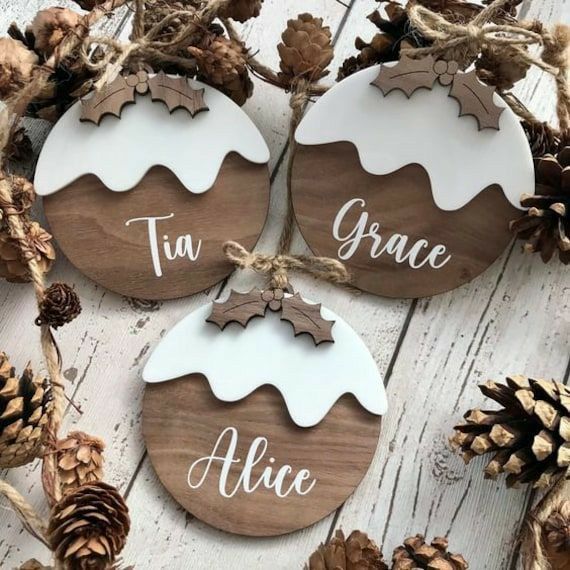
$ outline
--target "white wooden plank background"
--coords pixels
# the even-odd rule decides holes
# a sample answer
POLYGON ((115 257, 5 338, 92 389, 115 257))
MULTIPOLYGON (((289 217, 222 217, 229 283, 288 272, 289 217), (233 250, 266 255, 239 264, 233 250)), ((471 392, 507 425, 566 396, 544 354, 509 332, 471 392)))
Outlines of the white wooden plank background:
MULTIPOLYGON (((366 529, 390 553, 406 535, 418 532, 449 535, 455 550, 464 553, 474 570, 505 570, 517 567, 515 536, 532 497, 528 490, 506 490, 502 484, 482 480, 482 461, 465 468, 460 459, 450 453, 446 442, 450 428, 464 410, 483 401, 475 385, 488 377, 500 378, 507 373, 523 373, 568 380, 570 368, 570 278, 561 264, 542 265, 537 258, 522 255, 517 243, 491 268, 468 286, 437 297, 416 302, 383 299, 367 295, 356 296, 308 279, 293 279, 296 288, 341 314, 363 337, 386 380, 391 406, 373 465, 355 494, 332 516, 304 531, 274 539, 246 539, 218 532, 181 510, 160 485, 146 456, 139 426, 143 386, 139 376, 149 353, 163 334, 188 312, 234 287, 243 290, 260 280, 251 274, 234 274, 227 283, 195 297, 167 303, 149 303, 119 297, 87 281, 61 256, 51 277, 75 283, 83 301, 83 316, 57 334, 64 356, 68 393, 83 410, 81 416, 71 407, 66 418, 66 429, 76 427, 103 437, 107 443, 107 478, 127 495, 134 526, 123 559, 143 569, 299 569, 309 553, 337 527, 366 529)), ((371 37, 375 29, 365 18, 376 6, 375 0, 354 0, 346 7, 334 0, 267 0, 261 17, 241 27, 242 33, 254 52, 274 67, 277 63, 276 44, 288 18, 306 10, 322 16, 336 33, 335 69, 353 51, 354 36, 371 37)), ((287 95, 257 80, 255 94, 245 108, 264 134, 272 151, 272 208, 259 250, 274 251, 284 208, 285 180, 284 164, 289 114, 287 95)), ((0 282, 0 349, 9 353, 17 366, 23 366, 30 358, 39 366, 34 300, 30 288, 0 282)), ((33 555, 47 563, 49 553, 22 530, 14 514, 4 506, 0 511, 0 568, 12 568, 33 555)), ((549 79, 534 71, 517 93, 541 118, 551 119, 554 99, 549 79)), ((570 21, 570 0, 525 0, 522 13, 549 22, 570 21)), ((13 19, 24 25, 41 8, 51 5, 50 0, 19 2, 0 0, 0 30, 5 30, 13 19)), ((2 473, 45 513, 37 465, 2 473)), ((107 33, 125 34, 126 11, 101 25, 107 33)), ((37 151, 47 133, 47 125, 36 121, 29 126, 37 151)), ((307 251, 297 235, 294 251, 307 251)), ((59 5, 73 6, 71 0, 59 1, 59 5)))

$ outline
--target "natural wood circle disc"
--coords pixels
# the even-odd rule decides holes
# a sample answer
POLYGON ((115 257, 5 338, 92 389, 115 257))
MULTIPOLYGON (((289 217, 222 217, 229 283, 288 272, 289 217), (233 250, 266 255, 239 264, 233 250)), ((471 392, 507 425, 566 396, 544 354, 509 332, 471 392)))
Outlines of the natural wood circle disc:
POLYGON ((230 274, 234 267, 226 260, 222 250, 223 242, 234 239, 248 249, 253 248, 263 229, 269 205, 269 175, 267 165, 253 164, 233 152, 226 157, 214 186, 204 194, 193 194, 182 185, 176 176, 164 167, 153 167, 136 187, 126 192, 114 192, 106 188, 98 178, 92 175, 85 176, 58 192, 44 198, 44 207, 51 230, 64 253, 81 272, 108 289, 124 295, 148 299, 172 299, 194 294, 214 285, 230 274), (166 235, 173 253, 176 249, 177 237, 191 234, 195 249, 198 239, 202 242, 198 257, 192 262, 187 256, 168 261, 163 250, 166 235), (157 241, 162 276, 158 277, 151 254, 148 221, 131 222, 127 227, 126 221, 139 218, 171 216, 175 217, 156 221, 157 241))
POLYGON ((383 254, 375 258, 370 256, 371 238, 365 238, 351 258, 343 261, 353 276, 353 284, 360 289, 383 296, 403 298, 417 298, 441 293, 463 285, 479 275, 501 255, 512 239, 508 226, 509 221, 520 214, 509 202, 499 186, 493 185, 485 189, 463 208, 453 211, 441 211, 434 202, 427 172, 418 164, 409 165, 389 175, 379 176, 370 174, 362 168, 356 148, 348 142, 309 146, 299 145, 295 158, 292 185, 292 194, 295 213, 302 234, 315 255, 337 257, 341 242, 333 237, 333 223, 340 209, 349 200, 359 198, 365 201, 365 208, 351 208, 341 225, 341 236, 347 235, 355 227, 362 212, 369 212, 368 226, 377 221, 384 242, 395 233, 408 236, 410 245, 423 238, 431 245, 443 244, 451 256, 450 261, 438 270, 427 265, 414 269, 408 263, 395 263, 393 256, 383 254))
MULTIPOLYGON (((192 375, 175 380, 146 386, 143 408, 143 433, 151 461, 162 483, 180 504, 199 519, 219 529, 242 535, 269 536, 284 534, 306 527, 320 520, 342 504, 353 492, 366 472, 375 452, 380 432, 380 417, 367 413, 351 395, 344 395, 319 424, 311 428, 301 428, 292 423, 280 392, 269 386, 263 386, 243 400, 235 403, 224 403, 215 398, 205 377, 201 375, 192 375), (260 436, 268 438, 267 456, 252 470, 252 480, 256 480, 267 465, 269 456, 275 458, 274 469, 287 464, 296 472, 303 468, 308 469, 317 483, 306 496, 292 493, 281 499, 273 491, 262 486, 250 494, 240 491, 231 498, 224 498, 218 490, 220 469, 217 465, 211 470, 200 489, 192 489, 187 482, 189 468, 198 459, 210 455, 221 432, 229 426, 236 428, 239 434, 236 456, 242 463, 253 440, 260 436)), ((239 467, 231 466, 229 481, 233 484, 239 475, 239 467)))

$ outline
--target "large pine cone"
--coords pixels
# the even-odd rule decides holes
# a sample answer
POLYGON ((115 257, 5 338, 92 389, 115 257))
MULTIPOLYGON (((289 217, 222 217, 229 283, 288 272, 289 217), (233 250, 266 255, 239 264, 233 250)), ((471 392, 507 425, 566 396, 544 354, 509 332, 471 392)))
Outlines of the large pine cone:
POLYGON ((50 56, 60 44, 67 34, 73 31, 79 26, 81 19, 81 15, 69 9, 60 7, 52 7, 38 12, 33 20, 29 30, 35 39, 35 49, 46 57, 50 56))
POLYGON ((86 484, 66 494, 60 502, 53 508, 48 529, 49 542, 59 563, 63 563, 65 570, 105 570, 114 563, 117 556, 125 546, 130 527, 130 521, 127 504, 115 488, 102 482, 86 484))
POLYGON ((503 406, 501 410, 487 411, 477 409, 471 410, 464 415, 466 423, 455 428, 456 432, 451 441, 453 447, 460 450, 466 463, 478 455, 493 453, 492 458, 485 469, 485 477, 495 480, 500 473, 507 473, 507 485, 511 487, 532 482, 536 488, 548 488, 557 478, 565 473, 570 465, 570 390, 559 382, 531 379, 521 376, 508 377, 506 386, 490 381, 479 386, 483 394, 503 406))
POLYGON ((243 105, 253 92, 253 84, 250 79, 247 67, 247 50, 241 42, 221 36, 209 33, 203 40, 199 46, 189 46, 188 51, 196 59, 199 70, 199 78, 219 89, 231 98, 239 105, 243 105))
POLYGON ((33 71, 39 62, 38 56, 21 42, 10 38, 0 38, 0 99, 5 100, 31 80, 33 71))
POLYGON ((231 18, 237 21, 244 22, 252 18, 259 16, 262 6, 263 0, 232 0, 228 5, 219 12, 220 17, 231 18))
POLYGON ((418 535, 404 540, 404 545, 397 548, 394 552, 392 570, 467 570, 469 566, 465 559, 460 555, 452 554, 448 552, 448 541, 444 538, 437 538, 428 545, 422 535, 418 535))
POLYGON ((103 474, 103 453, 105 445, 101 439, 81 432, 72 432, 65 439, 58 441, 56 446, 59 475, 64 493, 87 483, 93 483, 102 480, 103 474))
POLYGON ((314 83, 329 73, 326 69, 333 59, 332 35, 329 26, 323 26, 323 19, 314 17, 308 12, 288 21, 286 30, 282 33, 282 43, 278 44, 278 49, 280 57, 280 71, 279 76, 285 85, 290 85, 294 80, 304 79, 314 83))
POLYGON ((29 365, 19 378, 5 353, 0 353, 0 468, 10 468, 24 465, 36 459, 41 453, 45 435, 45 429, 54 403, 46 380, 35 378, 29 365))
POLYGON ((526 240, 524 247, 525 251, 540 253, 543 262, 547 263, 554 255, 557 249, 560 261, 565 264, 570 264, 570 146, 565 146, 556 156, 550 155, 535 159, 536 195, 522 195, 521 200, 521 205, 529 209, 521 218, 512 221, 510 226, 517 238, 526 240))
POLYGON ((327 545, 321 544, 317 550, 310 556, 309 561, 304 570, 388 570, 388 566, 383 561, 382 554, 376 544, 364 533, 358 530, 353 531, 346 540, 342 530, 337 530, 335 535, 327 545))
POLYGON ((22 283, 30 280, 27 259, 34 257, 38 263, 42 272, 46 273, 50 270, 55 259, 55 250, 51 242, 52 236, 35 222, 31 222, 26 225, 26 238, 25 251, 21 250, 19 242, 12 238, 5 227, 0 226, 0 278, 5 278, 8 282, 22 283))

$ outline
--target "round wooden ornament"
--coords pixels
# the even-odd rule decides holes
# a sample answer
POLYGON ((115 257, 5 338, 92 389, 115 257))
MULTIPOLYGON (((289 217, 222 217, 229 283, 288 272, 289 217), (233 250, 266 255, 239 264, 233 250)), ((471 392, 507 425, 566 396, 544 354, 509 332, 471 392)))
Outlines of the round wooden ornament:
POLYGON ((151 461, 162 483, 180 504, 198 518, 215 527, 232 533, 254 536, 275 536, 306 527, 328 515, 351 495, 366 472, 376 450, 380 429, 380 415, 385 413, 387 405, 383 383, 373 359, 360 338, 345 321, 331 311, 280 290, 262 292, 256 289, 246 294, 232 293, 226 302, 206 305, 185 318, 166 335, 151 356, 142 376, 147 383, 143 406, 143 433, 151 461))
POLYGON ((212 286, 227 276, 234 268, 223 256, 222 244, 229 239, 238 240, 247 247, 253 247, 262 231, 267 215, 269 200, 268 148, 257 128, 241 108, 220 92, 202 83, 163 74, 149 75, 144 71, 134 75, 119 76, 98 93, 72 106, 53 128, 40 154, 35 179, 36 192, 44 198, 44 207, 51 230, 64 253, 77 268, 96 282, 120 294, 149 299, 168 299, 191 295, 212 286))
POLYGON ((316 255, 339 258, 352 273, 354 285, 365 291, 392 297, 423 297, 450 290, 470 281, 492 264, 512 240, 507 223, 518 215, 520 194, 534 194, 534 171, 530 148, 516 115, 496 93, 477 79, 475 72, 461 73, 454 62, 435 61, 432 57, 414 60, 404 57, 399 62, 365 69, 337 84, 311 108, 296 132, 297 149, 292 180, 292 198, 296 218, 305 240, 316 255))

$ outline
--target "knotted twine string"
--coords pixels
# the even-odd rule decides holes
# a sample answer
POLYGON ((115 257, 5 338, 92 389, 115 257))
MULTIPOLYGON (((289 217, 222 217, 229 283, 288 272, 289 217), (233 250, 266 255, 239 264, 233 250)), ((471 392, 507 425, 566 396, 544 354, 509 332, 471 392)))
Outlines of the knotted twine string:
POLYGON ((270 276, 269 288, 287 289, 289 284, 288 273, 293 271, 312 276, 320 280, 335 284, 350 284, 350 275, 344 264, 337 260, 332 258, 301 255, 292 255, 284 254, 270 255, 254 252, 250 252, 238 243, 231 241, 224 243, 223 250, 227 259, 241 269, 250 269, 262 275, 270 276))
MULTIPOLYGON (((401 51, 407 55, 413 57, 433 55, 455 60, 464 67, 486 48, 495 48, 506 55, 514 64, 521 63, 531 66, 533 65, 555 77, 558 101, 556 110, 561 131, 570 128, 570 107, 569 60, 568 48, 570 40, 570 33, 565 26, 558 26, 551 34, 540 21, 520 22, 509 24, 488 23, 506 8, 511 0, 496 0, 478 14, 474 19, 465 24, 449 22, 443 15, 434 12, 418 4, 411 6, 408 11, 411 23, 426 38, 434 42, 432 46, 421 48, 409 48, 401 51), (528 48, 540 45, 543 49, 540 57, 532 55, 528 48)), ((510 97, 506 100, 515 112, 531 122, 539 121, 514 98, 510 97)))

